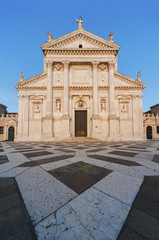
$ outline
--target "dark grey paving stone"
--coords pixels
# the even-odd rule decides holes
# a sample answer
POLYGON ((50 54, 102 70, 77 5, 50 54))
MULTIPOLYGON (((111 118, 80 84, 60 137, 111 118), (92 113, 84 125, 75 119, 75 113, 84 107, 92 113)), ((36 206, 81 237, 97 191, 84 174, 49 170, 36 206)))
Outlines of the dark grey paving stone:
POLYGON ((0 231, 0 235, 1 237, 4 233, 5 234, 13 229, 18 227, 19 226, 25 221, 25 217, 23 209, 21 205, 17 205, 19 206, 16 206, 8 210, 1 213, 0 214, 0 226, 1 226, 0 231))
POLYGON ((27 153, 22 154, 28 158, 30 158, 40 156, 53 154, 53 153, 46 151, 41 151, 41 152, 27 153))
POLYGON ((29 161, 31 162, 26 162, 16 167, 33 167, 38 166, 38 163, 35 161, 29 161))
POLYGON ((147 197, 142 197, 140 196, 142 195, 138 194, 134 202, 134 205, 133 206, 138 209, 139 209, 144 212, 154 217, 159 219, 159 200, 157 201, 152 201, 146 198, 147 197))
POLYGON ((9 162, 9 161, 6 155, 2 155, 1 157, 0 155, 0 164, 5 164, 3 163, 9 162))
POLYGON ((69 165, 69 166, 62 167, 54 170, 49 171, 49 173, 66 185, 74 191, 79 194, 81 193, 96 183, 104 177, 112 172, 111 170, 106 169, 90 164, 82 162, 77 162, 79 163, 74 163, 69 165))
POLYGON ((4 240, 35 240, 37 239, 33 228, 31 220, 28 213, 21 195, 17 184, 14 178, 0 178, 0 188, 1 192, 0 199, 0 239, 4 240))
POLYGON ((159 154, 155 154, 152 161, 158 163, 159 163, 159 154))
POLYGON ((22 225, 19 229, 18 227, 18 230, 16 230, 5 235, 3 239, 4 240, 35 240, 37 239, 35 235, 35 232, 34 234, 32 229, 31 231, 31 226, 28 226, 28 224, 26 224, 22 225))
POLYGON ((127 228, 124 228, 124 229, 121 233, 117 239, 118 240, 145 240, 145 238, 143 238, 134 231, 129 228, 125 227, 127 228))
POLYGON ((56 148, 58 149, 54 149, 61 152, 70 153, 75 153, 75 151, 74 150, 62 149, 64 148, 60 149, 62 148, 56 148))
POLYGON ((128 227, 135 231, 136 232, 144 238, 151 240, 158 240, 159 238, 159 220, 158 220, 147 214, 137 209, 133 208, 132 209, 129 214, 129 219, 128 217, 127 223, 128 227))
POLYGON ((19 150, 11 152, 12 153, 16 153, 21 152, 19 153, 24 153, 27 152, 25 153, 37 151, 41 151, 43 149, 25 149, 27 150, 23 149, 21 150, 19 150))
POLYGON ((119 235, 118 240, 124 239, 124 238, 121 237, 126 237, 125 239, 132 239, 134 231, 137 235, 135 239, 139 236, 144 239, 149 240, 158 240, 159 238, 159 186, 155 187, 159 182, 159 176, 148 176, 146 177, 145 177, 143 182, 135 199, 132 205, 132 207, 125 222, 119 235), (128 231, 127 228, 132 230, 128 231))
POLYGON ((155 187, 155 188, 159 188, 159 176, 146 176, 145 175, 143 184, 145 185, 149 185, 155 187))
POLYGON ((0 149, 0 152, 4 152, 4 150, 2 149, 0 149))
POLYGON ((105 148, 106 149, 102 148, 98 148, 94 149, 85 151, 89 153, 93 152, 97 152, 102 151, 107 149, 105 148))
POLYGON ((130 152, 118 151, 114 151, 107 153, 109 154, 113 154, 117 155, 122 156, 134 157, 137 153, 130 152))
POLYGON ((139 194, 141 197, 146 198, 151 201, 154 202, 158 202, 159 200, 159 188, 157 188, 153 186, 149 185, 145 185, 143 184, 140 189, 139 194))
POLYGON ((1 187, 0 185, 0 198, 8 195, 12 193, 17 191, 17 188, 15 184, 12 184, 8 186, 3 186, 1 187))
POLYGON ((129 148, 142 149, 146 149, 148 147, 140 146, 136 145, 138 146, 131 146, 127 147, 129 148))
POLYGON ((1 188, 10 186, 11 185, 15 184, 15 179, 13 178, 9 178, 3 177, 5 178, 0 178, 0 186, 1 188))
POLYGON ((2 213, 2 212, 7 210, 19 204, 20 204, 20 200, 19 195, 17 192, 14 192, 6 196, 2 196, 0 199, 0 213, 2 213))
POLYGON ((87 154, 89 158, 91 158, 95 159, 109 162, 114 163, 121 164, 119 165, 132 166, 141 166, 140 164, 133 161, 119 159, 106 156, 96 155, 91 155, 87 154))

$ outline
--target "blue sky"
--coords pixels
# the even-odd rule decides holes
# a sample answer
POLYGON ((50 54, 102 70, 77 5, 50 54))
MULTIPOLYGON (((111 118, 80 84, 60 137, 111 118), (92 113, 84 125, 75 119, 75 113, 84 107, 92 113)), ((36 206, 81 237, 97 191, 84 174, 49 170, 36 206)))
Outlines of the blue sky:
POLYGON ((141 80, 148 85, 144 90, 143 105, 144 112, 151 106, 159 103, 159 76, 158 78, 159 65, 159 0, 153 0, 149 1, 145 0, 135 0, 131 1, 125 0, 116 0, 112 1, 104 0, 83 0, 77 1, 69 0, 65 1, 45 0, 29 0, 25 1, 17 0, 0 1, 0 44, 1 48, 0 57, 0 103, 5 104, 8 108, 9 112, 18 112, 18 91, 14 88, 14 84, 18 83, 20 77, 19 75, 22 70, 24 75, 24 79, 26 79, 42 72, 43 72, 43 54, 39 46, 47 41, 47 32, 52 32, 54 39, 73 31, 77 29, 76 17, 82 16, 84 23, 84 29, 99 36, 107 39, 110 32, 114 32, 114 39, 115 43, 121 46, 118 56, 118 71, 128 76, 136 79, 138 71, 141 71, 141 80))

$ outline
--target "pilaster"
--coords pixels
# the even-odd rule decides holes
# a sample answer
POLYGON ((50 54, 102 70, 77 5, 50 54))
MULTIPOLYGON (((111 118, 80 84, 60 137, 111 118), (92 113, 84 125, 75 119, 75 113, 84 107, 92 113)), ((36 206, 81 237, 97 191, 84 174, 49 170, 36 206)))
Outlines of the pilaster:
POLYGON ((92 122, 92 137, 99 138, 99 137, 101 133, 100 126, 99 111, 98 94, 98 66, 100 62, 98 61, 92 61, 92 67, 93 71, 92 75, 93 85, 93 109, 92 113, 93 111, 92 122))
POLYGON ((47 72, 47 91, 46 108, 46 115, 42 120, 42 130, 44 140, 46 137, 49 140, 51 140, 53 136, 53 63, 52 61, 48 61, 46 62, 47 72))
POLYGON ((26 140, 29 136, 29 96, 25 95, 23 98, 23 106, 24 104, 23 111, 23 135, 26 140))
POLYGON ((69 107, 69 64, 70 62, 66 60, 62 62, 64 67, 64 84, 63 101, 63 110, 64 108, 63 113, 62 122, 63 130, 62 132, 63 138, 67 138, 70 137, 71 133, 70 135, 70 124, 69 107))
POLYGON ((119 119, 120 118, 116 117, 115 108, 115 87, 114 76, 114 72, 115 64, 111 62, 109 62, 108 65, 109 70, 108 74, 108 78, 109 94, 109 140, 112 141, 113 141, 118 138, 119 134, 119 119))
POLYGON ((23 117, 23 96, 21 95, 17 96, 19 97, 18 112, 18 126, 17 135, 17 139, 21 139, 22 133, 22 126, 23 122, 22 124, 23 119, 22 115, 23 117))

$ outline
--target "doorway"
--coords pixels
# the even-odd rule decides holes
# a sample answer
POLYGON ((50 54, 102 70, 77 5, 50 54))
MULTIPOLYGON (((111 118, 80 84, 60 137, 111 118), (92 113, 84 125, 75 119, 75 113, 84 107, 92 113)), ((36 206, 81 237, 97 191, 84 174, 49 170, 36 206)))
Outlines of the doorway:
POLYGON ((152 139, 152 127, 150 126, 149 125, 146 129, 146 133, 147 139, 152 139))
POLYGON ((75 110, 75 137, 87 137, 87 110, 75 110))
POLYGON ((14 141, 14 127, 10 126, 12 127, 9 127, 8 132, 8 140, 10 141, 14 141))

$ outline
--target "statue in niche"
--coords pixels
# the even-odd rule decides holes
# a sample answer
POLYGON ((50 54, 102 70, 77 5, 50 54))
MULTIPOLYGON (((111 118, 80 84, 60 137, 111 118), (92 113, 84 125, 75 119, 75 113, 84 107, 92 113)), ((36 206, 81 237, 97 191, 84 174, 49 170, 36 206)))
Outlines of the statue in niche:
POLYGON ((40 108, 39 104, 36 104, 34 111, 35 113, 39 113, 40 112, 40 108))
POLYGON ((101 101, 101 112, 105 112, 106 110, 106 103, 104 99, 101 101))
POLYGON ((57 112, 61 112, 61 101, 58 99, 56 102, 56 110, 57 112))
POLYGON ((20 72, 20 82, 24 81, 24 77, 22 72, 20 72))
POLYGON ((114 34, 111 32, 110 31, 109 37, 109 41, 112 42, 113 42, 114 34))
POLYGON ((141 78, 141 72, 139 71, 137 75, 137 80, 140 81, 141 81, 140 76, 141 78))
POLYGON ((53 38, 52 34, 51 33, 47 33, 47 36, 49 40, 48 41, 52 40, 53 38))
POLYGON ((78 23, 78 27, 79 29, 83 28, 83 21, 81 15, 79 18, 79 21, 76 17, 76 22, 78 23))

